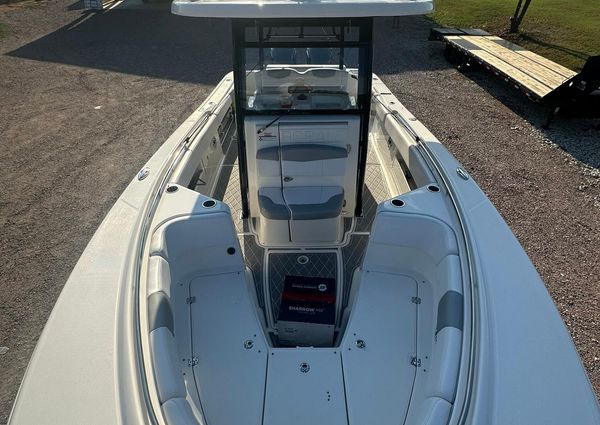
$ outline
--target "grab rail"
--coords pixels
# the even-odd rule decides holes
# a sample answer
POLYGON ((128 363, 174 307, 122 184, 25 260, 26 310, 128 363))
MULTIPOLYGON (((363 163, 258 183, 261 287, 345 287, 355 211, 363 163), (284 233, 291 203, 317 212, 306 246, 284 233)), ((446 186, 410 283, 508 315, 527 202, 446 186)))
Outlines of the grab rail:
POLYGON ((223 97, 221 101, 203 113, 196 122, 170 153, 167 160, 163 162, 160 173, 148 199, 143 209, 143 218, 140 224, 140 235, 138 239, 136 249, 137 253, 136 260, 133 266, 134 270, 133 277, 133 293, 136 294, 133 311, 135 343, 135 350, 138 354, 138 361, 136 365, 141 383, 143 400, 146 406, 146 411, 152 424, 159 424, 148 389, 148 382, 145 370, 145 365, 148 359, 144 358, 142 339, 140 304, 141 295, 140 291, 141 269, 144 257, 145 248, 148 242, 151 221, 157 209, 163 193, 169 180, 191 142, 197 137, 204 128, 213 114, 222 107, 227 97, 223 97))

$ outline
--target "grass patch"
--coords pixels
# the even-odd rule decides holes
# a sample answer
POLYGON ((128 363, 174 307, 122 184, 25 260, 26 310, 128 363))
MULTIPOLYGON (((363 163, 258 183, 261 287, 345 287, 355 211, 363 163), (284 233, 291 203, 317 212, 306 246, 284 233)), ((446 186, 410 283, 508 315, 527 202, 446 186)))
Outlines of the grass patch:
POLYGON ((580 70, 589 55, 600 55, 600 4, 598 0, 533 0, 521 25, 519 34, 508 34, 509 19, 513 14, 518 0, 436 0, 436 12, 431 16, 439 25, 475 28, 482 28, 489 32, 503 37, 574 70, 580 70))
POLYGON ((6 34, 6 26, 1 21, 0 23, 0 39, 2 39, 6 34))

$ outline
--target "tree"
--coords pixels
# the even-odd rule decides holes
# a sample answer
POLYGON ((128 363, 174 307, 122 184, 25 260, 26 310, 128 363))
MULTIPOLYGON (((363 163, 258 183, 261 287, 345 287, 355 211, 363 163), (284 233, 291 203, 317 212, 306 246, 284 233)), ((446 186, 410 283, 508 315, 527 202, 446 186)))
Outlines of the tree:
POLYGON ((520 25, 529 7, 531 0, 518 0, 517 6, 514 15, 510 19, 510 26, 509 33, 517 33, 520 25))

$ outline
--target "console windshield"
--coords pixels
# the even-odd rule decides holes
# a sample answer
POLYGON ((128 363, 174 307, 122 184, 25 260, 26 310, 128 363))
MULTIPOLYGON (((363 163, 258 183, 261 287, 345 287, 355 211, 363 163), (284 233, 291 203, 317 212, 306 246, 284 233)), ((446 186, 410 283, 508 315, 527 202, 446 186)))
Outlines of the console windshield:
POLYGON ((361 70, 361 59, 366 57, 368 46, 361 45, 361 26, 346 20, 329 26, 319 25, 262 25, 259 21, 254 25, 243 28, 243 45, 238 51, 238 60, 245 75, 240 79, 244 86, 242 90, 237 89, 241 95, 240 104, 247 112, 318 111, 356 111, 360 109, 360 96, 367 86, 363 81, 366 77, 361 70))

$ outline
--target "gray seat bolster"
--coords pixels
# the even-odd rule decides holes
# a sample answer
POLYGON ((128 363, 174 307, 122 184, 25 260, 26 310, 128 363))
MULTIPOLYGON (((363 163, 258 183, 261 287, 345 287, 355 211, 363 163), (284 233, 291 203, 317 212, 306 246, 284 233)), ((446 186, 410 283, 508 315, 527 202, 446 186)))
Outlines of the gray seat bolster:
POLYGON ((258 198, 261 215, 268 219, 277 220, 291 220, 290 210, 285 204, 282 197, 280 188, 264 188, 260 190, 259 189, 258 198))
MULTIPOLYGON (((320 144, 305 144, 301 144, 285 145, 281 147, 283 161, 302 162, 328 160, 334 159, 347 158, 348 153, 346 149, 338 146, 332 146, 320 144)), ((257 151, 256 158, 259 160, 279 161, 279 146, 270 146, 272 147, 263 148, 257 151)))
POLYGON ((314 204, 290 204, 289 207, 292 213, 292 218, 295 220, 309 220, 335 218, 340 215, 342 209, 344 197, 343 191, 333 196, 324 203, 314 204))
POLYGON ((452 290, 445 293, 441 298, 438 305, 438 309, 436 329, 436 336, 444 327, 453 327, 459 330, 463 331, 463 309, 464 303, 462 294, 452 290))
POLYGON ((345 148, 320 144, 297 144, 293 145, 285 145, 281 147, 283 161, 303 162, 327 160, 347 158, 348 154, 347 150, 345 148))
POLYGON ((167 328, 174 336, 174 320, 170 301, 167 295, 161 291, 152 293, 148 297, 148 305, 149 325, 150 331, 163 327, 167 328))
POLYGON ((279 147, 277 146, 273 146, 271 147, 263 148, 257 151, 257 152, 256 156, 257 160, 262 160, 279 161, 279 147))

